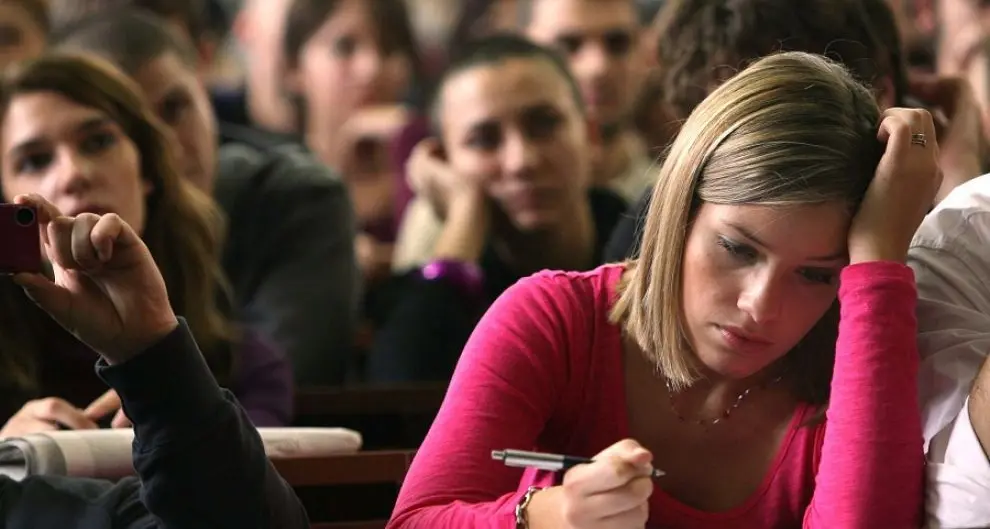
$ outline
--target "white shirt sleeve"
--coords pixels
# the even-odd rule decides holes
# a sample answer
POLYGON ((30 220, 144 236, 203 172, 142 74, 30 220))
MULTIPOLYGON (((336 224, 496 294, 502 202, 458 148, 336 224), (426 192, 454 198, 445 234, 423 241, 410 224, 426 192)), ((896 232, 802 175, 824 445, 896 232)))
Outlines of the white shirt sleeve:
POLYGON ((919 377, 919 394, 927 460, 926 529, 990 528, 990 464, 970 421, 968 397, 974 381, 990 351, 990 200, 990 174, 960 186, 927 217, 916 234, 909 252, 908 263, 915 272, 918 290, 918 345, 921 358, 919 377))
MULTIPOLYGON (((916 246, 910 250, 908 262, 915 274, 918 291, 917 315, 918 331, 918 347, 921 358, 919 377, 919 393, 923 432, 926 445, 956 418, 969 394, 973 381, 990 351, 990 284, 983 284, 984 278, 990 277, 990 255, 986 256, 985 270, 981 270, 972 264, 975 256, 969 251, 946 243, 940 250, 916 246)), ((960 245, 980 243, 956 239, 960 245)))
POLYGON ((964 529, 990 527, 990 464, 970 421, 968 399, 956 420, 931 440, 928 456, 926 498, 926 529, 964 529))

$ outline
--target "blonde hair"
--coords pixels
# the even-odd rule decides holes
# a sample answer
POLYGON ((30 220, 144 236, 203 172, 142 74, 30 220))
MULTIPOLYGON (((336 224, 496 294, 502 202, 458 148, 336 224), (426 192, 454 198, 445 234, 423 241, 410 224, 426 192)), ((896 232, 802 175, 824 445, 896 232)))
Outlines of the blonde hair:
MULTIPOLYGON (((690 115, 665 157, 647 216, 639 260, 630 262, 611 316, 647 355, 677 391, 692 385, 701 375, 685 330, 682 307, 683 296, 682 271, 685 242, 700 203, 782 206, 843 202, 854 212, 869 185, 883 150, 876 136, 880 112, 870 90, 856 81, 845 68, 823 57, 800 52, 788 52, 764 57, 716 89, 690 115)), ((796 373, 792 381, 799 398, 815 404, 827 403, 837 329, 837 304, 833 306, 786 359, 796 373)))

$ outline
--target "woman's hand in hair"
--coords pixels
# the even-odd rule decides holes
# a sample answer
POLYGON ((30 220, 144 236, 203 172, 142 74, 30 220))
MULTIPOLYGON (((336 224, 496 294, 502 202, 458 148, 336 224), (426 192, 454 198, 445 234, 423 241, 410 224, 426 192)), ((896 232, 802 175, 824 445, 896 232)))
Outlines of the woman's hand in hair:
POLYGON ((527 514, 531 527, 561 527, 569 529, 626 529, 643 528, 649 517, 649 499, 653 491, 652 472, 652 454, 635 441, 628 439, 616 443, 596 455, 593 463, 578 466, 568 471, 564 478, 562 486, 554 487, 538 492, 533 496, 527 514))
POLYGON ((941 182, 941 172, 938 165, 939 153, 932 116, 927 110, 892 108, 883 112, 877 138, 885 144, 885 150, 861 205, 853 220, 849 235, 849 253, 851 263, 882 260, 904 262, 912 237, 931 206, 941 182), (923 134, 927 144, 923 146, 912 142, 913 134, 923 134))
POLYGON ((0 431, 0 438, 5 438, 21 436, 42 432, 55 431, 61 429, 82 430, 99 428, 96 421, 87 416, 84 411, 78 409, 63 399, 51 397, 27 402, 20 410, 9 419, 0 431))
POLYGON ((43 276, 35 274, 19 274, 13 278, 38 305, 81 341, 102 355, 111 363, 123 362, 154 344, 176 328, 177 320, 170 306, 164 281, 147 247, 131 227, 115 214, 83 214, 76 217, 66 217, 52 204, 39 195, 23 195, 15 198, 15 203, 34 206, 37 210, 43 246, 54 272, 54 282, 43 276))

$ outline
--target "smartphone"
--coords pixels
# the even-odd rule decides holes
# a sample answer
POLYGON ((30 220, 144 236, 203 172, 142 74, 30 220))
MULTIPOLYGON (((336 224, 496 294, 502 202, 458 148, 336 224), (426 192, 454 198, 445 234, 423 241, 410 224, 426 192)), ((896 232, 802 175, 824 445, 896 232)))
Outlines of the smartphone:
POLYGON ((40 273, 42 269, 39 227, 36 211, 33 207, 13 204, 0 204, 0 275, 6 275, 24 272, 40 273))

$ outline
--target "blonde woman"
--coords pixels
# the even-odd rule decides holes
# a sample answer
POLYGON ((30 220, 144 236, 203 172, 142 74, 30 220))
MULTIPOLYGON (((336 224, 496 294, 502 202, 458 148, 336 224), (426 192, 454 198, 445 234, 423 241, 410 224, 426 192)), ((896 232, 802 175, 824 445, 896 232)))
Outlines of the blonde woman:
POLYGON ((662 168, 647 222, 641 259, 582 273, 544 272, 518 283, 490 308, 466 346, 442 408, 406 479, 389 527, 596 528, 907 528, 919 526, 923 460, 916 380, 917 362, 914 277, 903 263, 911 236, 931 202, 940 180, 931 116, 920 110, 891 109, 881 114, 871 93, 838 65, 808 53, 785 53, 762 59, 714 91, 687 120, 662 168), (562 475, 511 469, 491 460, 491 451, 510 448, 593 458, 562 475), (666 473, 650 480, 651 467, 666 473))

